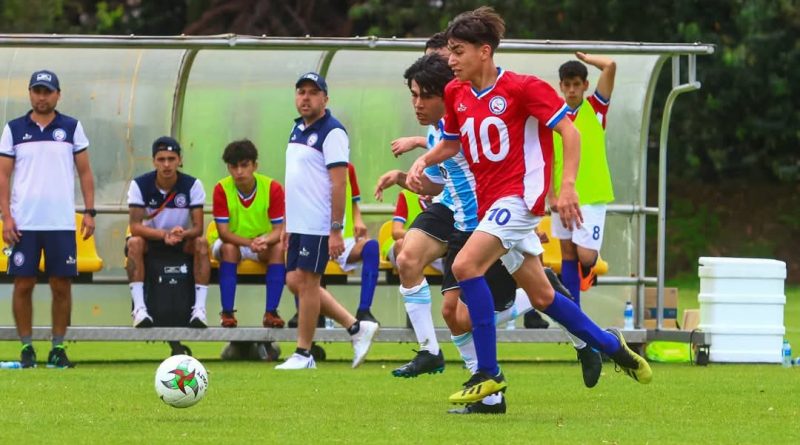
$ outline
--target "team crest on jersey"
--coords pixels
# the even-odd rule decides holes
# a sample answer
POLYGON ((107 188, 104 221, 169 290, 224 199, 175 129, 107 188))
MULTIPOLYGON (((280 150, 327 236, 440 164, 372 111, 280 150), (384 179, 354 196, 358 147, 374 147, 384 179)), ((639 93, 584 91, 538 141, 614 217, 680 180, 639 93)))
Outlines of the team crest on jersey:
POLYGON ((12 259, 14 264, 18 267, 22 266, 23 265, 25 261, 25 257, 23 253, 19 251, 15 253, 14 254, 12 259))
POLYGON ((467 108, 463 103, 459 103, 459 104, 457 108, 457 112, 464 112, 468 109, 467 108))
POLYGON ((297 135, 296 134, 292 134, 291 138, 290 139, 291 141, 295 141, 297 137, 297 135))
POLYGON ((499 96, 494 96, 489 102, 489 107, 491 112, 496 115, 500 115, 506 110, 507 106, 507 102, 503 97, 499 96))
POLYGON ((66 131, 60 128, 59 128, 53 131, 53 139, 60 142, 65 140, 66 138, 66 131))
POLYGON ((188 203, 186 194, 181 193, 176 195, 174 200, 175 206, 179 208, 183 208, 187 206, 188 203))
POLYGON ((307 137, 307 145, 310 146, 314 146, 317 141, 318 141, 318 137, 317 133, 313 133, 307 137))

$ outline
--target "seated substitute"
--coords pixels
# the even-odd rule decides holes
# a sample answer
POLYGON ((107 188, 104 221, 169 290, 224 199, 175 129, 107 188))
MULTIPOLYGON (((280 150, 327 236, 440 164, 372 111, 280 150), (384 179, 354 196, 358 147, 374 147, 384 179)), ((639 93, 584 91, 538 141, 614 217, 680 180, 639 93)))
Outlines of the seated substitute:
POLYGON ((127 271, 133 304, 133 327, 149 327, 153 325, 153 319, 149 314, 144 301, 145 256, 149 242, 162 242, 168 246, 182 246, 184 252, 193 256, 193 268, 195 284, 195 301, 189 320, 189 327, 207 328, 205 305, 210 272, 210 264, 208 256, 208 244, 203 234, 203 209, 205 194, 201 181, 178 170, 182 162, 180 145, 174 138, 163 136, 154 141, 152 148, 154 171, 138 176, 131 182, 128 193, 130 236, 126 241, 127 271))
POLYGON ((232 142, 225 148, 222 158, 230 174, 216 184, 213 194, 213 215, 217 230, 207 234, 213 257, 220 261, 219 278, 222 312, 220 324, 224 327, 236 327, 238 322, 234 315, 234 305, 237 282, 237 266, 244 259, 265 263, 267 267, 265 279, 266 287, 266 306, 262 321, 264 327, 283 328, 285 323, 280 317, 277 310, 285 284, 285 253, 279 240, 284 226, 285 203, 284 190, 280 183, 270 177, 257 173, 258 150, 250 140, 245 139, 232 142))
MULTIPOLYGON (((381 256, 386 259, 396 268, 397 266, 397 256, 400 252, 402 248, 404 238, 417 216, 427 209, 430 204, 437 201, 426 195, 422 196, 406 189, 402 189, 399 194, 392 219, 391 234, 391 238, 384 241, 381 247, 381 256)), ((442 258, 438 258, 429 265, 441 273, 443 269, 442 258)))

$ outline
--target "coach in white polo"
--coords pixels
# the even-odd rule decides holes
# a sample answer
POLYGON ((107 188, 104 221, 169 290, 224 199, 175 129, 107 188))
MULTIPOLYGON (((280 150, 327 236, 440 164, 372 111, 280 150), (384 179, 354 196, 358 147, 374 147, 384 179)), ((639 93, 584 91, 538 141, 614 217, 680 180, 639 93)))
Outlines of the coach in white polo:
POLYGON ((19 336, 22 342, 21 363, 24 368, 36 367, 36 356, 32 344, 32 294, 42 251, 45 255, 45 272, 48 276, 52 294, 52 349, 48 355, 47 366, 62 368, 74 366, 67 357, 63 343, 71 312, 71 278, 77 275, 77 262, 75 232, 74 172, 77 171, 86 209, 81 230, 85 240, 94 233, 94 183, 87 150, 89 143, 80 121, 55 111, 61 92, 58 77, 51 71, 41 70, 33 73, 29 81, 30 112, 5 124, 0 140, 0 209, 3 225, 3 239, 6 245, 13 246, 9 260, 8 273, 14 276, 13 311, 19 336), (13 183, 9 194, 9 180, 13 172, 13 183))
POLYGON ((328 102, 328 92, 326 80, 318 73, 310 72, 300 76, 295 85, 295 104, 300 117, 296 119, 287 147, 285 187, 286 203, 286 229, 281 237, 287 252, 287 286, 299 298, 297 349, 278 369, 305 369, 317 367, 310 353, 318 316, 321 312, 345 327, 350 334, 355 352, 353 367, 359 366, 367 354, 372 338, 378 327, 377 323, 366 321, 359 322, 338 303, 328 291, 321 287, 321 279, 329 259, 336 259, 345 251, 342 231, 344 222, 346 187, 349 153, 349 139, 343 126, 326 107, 328 102))

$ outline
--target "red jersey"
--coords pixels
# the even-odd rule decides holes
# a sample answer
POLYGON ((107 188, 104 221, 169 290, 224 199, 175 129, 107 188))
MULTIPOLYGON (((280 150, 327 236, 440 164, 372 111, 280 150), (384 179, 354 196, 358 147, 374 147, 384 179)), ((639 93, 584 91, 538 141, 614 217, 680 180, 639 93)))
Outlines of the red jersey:
POLYGON ((360 189, 358 183, 355 169, 352 163, 348 163, 348 179, 350 184, 351 190, 351 201, 354 203, 358 203, 360 200, 360 189))
POLYGON ((564 116, 568 108, 565 102, 549 84, 533 76, 519 74, 498 68, 498 77, 494 85, 482 91, 476 91, 469 81, 452 80, 445 88, 445 120, 443 138, 452 140, 460 139, 463 153, 475 178, 479 219, 497 199, 510 196, 522 197, 533 214, 544 215, 545 209, 544 200, 550 185, 550 173, 553 154, 552 130, 564 116))

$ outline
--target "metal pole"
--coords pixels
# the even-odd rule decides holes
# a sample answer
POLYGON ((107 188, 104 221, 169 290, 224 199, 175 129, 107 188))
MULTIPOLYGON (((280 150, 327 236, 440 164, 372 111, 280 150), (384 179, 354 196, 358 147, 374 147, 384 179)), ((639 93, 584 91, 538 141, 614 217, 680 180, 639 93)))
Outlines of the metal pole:
MULTIPOLYGON (((679 56, 673 56, 672 61, 673 87, 666 100, 660 133, 659 152, 658 215, 657 266, 657 322, 656 329, 660 331, 663 327, 663 309, 665 262, 666 198, 667 168, 667 145, 669 126, 671 118, 672 108, 677 97, 681 94, 699 89, 702 85, 697 81, 680 85, 679 56)), ((689 78, 695 77, 692 73, 689 78)))
POLYGON ((181 141, 182 133, 182 119, 185 99, 185 95, 189 77, 196 57, 199 49, 187 49, 184 53, 179 67, 173 99, 173 104, 171 120, 171 135, 179 141, 181 141))

